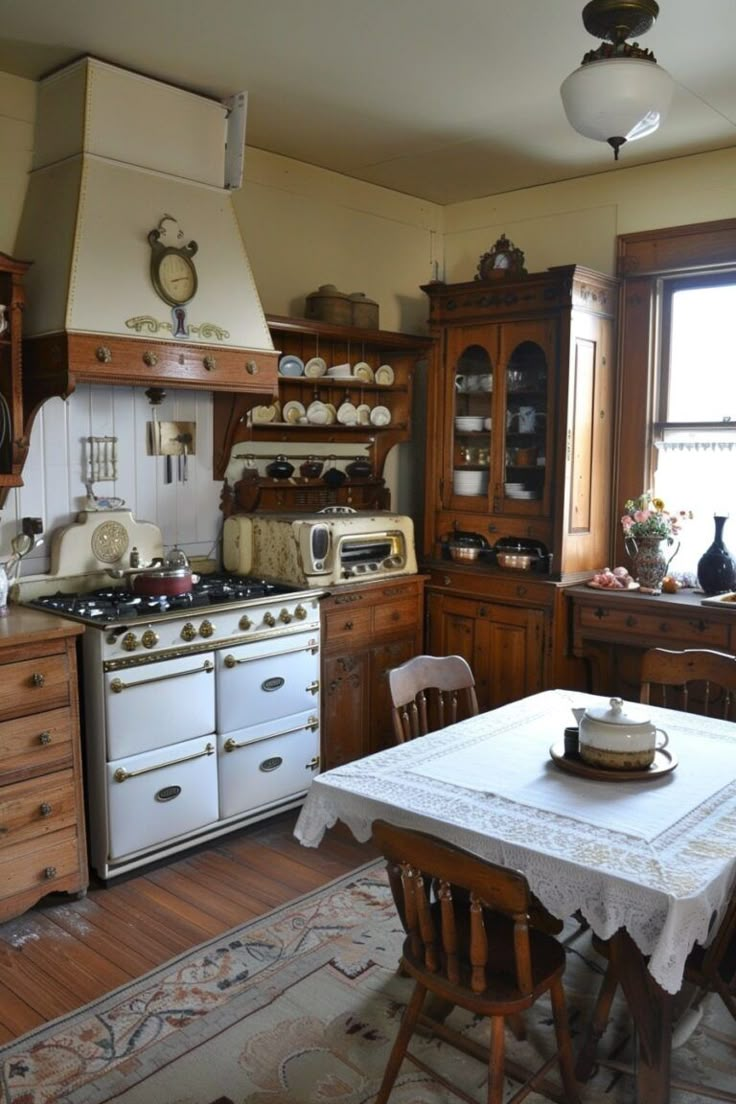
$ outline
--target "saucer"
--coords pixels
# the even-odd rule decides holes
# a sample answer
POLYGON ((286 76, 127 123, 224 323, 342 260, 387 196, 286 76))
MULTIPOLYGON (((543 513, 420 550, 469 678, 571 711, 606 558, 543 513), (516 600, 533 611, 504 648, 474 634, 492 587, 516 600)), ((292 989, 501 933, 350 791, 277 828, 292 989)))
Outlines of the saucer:
POLYGON ((352 374, 354 378, 362 380, 363 382, 372 383, 374 380, 374 373, 368 362, 362 361, 355 364, 353 368, 352 374))
POLYGON ((311 378, 315 378, 325 375, 327 368, 326 361, 321 357, 316 356, 307 361, 305 365, 304 372, 305 376, 311 378))
POLYGON ((391 415, 389 409, 381 404, 373 408, 370 415, 370 422, 375 426, 381 427, 389 425, 391 420, 391 415))
POLYGON ((285 402, 283 409, 283 421, 287 423, 294 424, 298 423, 300 418, 304 417, 306 413, 306 409, 302 403, 295 400, 285 402))
POLYGON ((330 416, 329 412, 326 407, 322 402, 315 400, 308 407, 306 411, 307 421, 311 424, 323 425, 328 424, 330 416))
POLYGON ((371 409, 368 404, 362 403, 357 406, 356 411, 358 424, 365 425, 370 424, 371 409))
POLYGON ((278 368, 279 376, 295 377, 303 375, 305 370, 305 365, 300 357, 291 355, 286 355, 281 357, 278 368))
POLYGON ((358 411, 354 404, 350 402, 343 402, 337 410, 337 420, 340 424, 347 425, 355 425, 358 421, 358 411))
POLYGON ((387 386, 391 385, 394 381, 395 378, 393 368, 387 364, 383 364, 375 371, 375 382, 380 385, 387 386))

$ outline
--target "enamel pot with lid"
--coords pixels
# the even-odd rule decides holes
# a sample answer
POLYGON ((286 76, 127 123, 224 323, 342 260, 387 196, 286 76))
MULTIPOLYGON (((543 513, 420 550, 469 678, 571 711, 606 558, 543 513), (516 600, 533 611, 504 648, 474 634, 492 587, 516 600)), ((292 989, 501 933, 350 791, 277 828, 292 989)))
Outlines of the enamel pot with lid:
POLYGON ((653 763, 656 750, 666 747, 668 740, 667 733, 654 725, 644 712, 628 705, 620 698, 612 697, 608 705, 587 707, 579 718, 579 753, 582 760, 592 766, 618 770, 636 770, 645 769, 653 763))

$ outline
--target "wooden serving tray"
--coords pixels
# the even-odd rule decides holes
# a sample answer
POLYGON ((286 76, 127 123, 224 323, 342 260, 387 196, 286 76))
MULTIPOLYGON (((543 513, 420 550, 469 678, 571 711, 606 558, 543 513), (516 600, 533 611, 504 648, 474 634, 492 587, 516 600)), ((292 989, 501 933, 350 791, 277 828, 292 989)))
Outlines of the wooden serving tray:
POLYGON ((645 769, 625 770, 608 769, 589 765, 580 758, 569 758, 564 756, 564 740, 550 746, 550 756, 557 767, 569 773, 589 779, 610 782, 625 782, 656 779, 674 770, 679 762, 669 747, 656 749, 653 763, 645 769))

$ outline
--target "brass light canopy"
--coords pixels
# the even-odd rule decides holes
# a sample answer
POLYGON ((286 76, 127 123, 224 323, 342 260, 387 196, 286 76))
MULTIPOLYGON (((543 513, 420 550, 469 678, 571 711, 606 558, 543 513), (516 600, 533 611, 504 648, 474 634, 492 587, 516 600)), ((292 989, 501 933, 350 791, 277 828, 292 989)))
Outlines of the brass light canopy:
POLYGON ((579 68, 566 78, 561 87, 563 106, 569 122, 582 135, 611 144, 616 161, 622 144, 644 137, 657 129, 669 108, 673 91, 672 77, 657 64, 653 53, 626 39, 648 32, 659 14, 659 7, 655 0, 590 0, 583 9, 582 17, 585 28, 593 35, 604 40, 601 46, 585 55, 579 68))

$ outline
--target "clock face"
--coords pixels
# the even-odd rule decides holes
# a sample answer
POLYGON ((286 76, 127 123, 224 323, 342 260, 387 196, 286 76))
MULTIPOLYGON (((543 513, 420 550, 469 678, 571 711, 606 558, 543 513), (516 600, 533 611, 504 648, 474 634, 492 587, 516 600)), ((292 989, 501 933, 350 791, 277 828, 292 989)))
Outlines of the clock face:
POLYGON ((187 256, 176 250, 164 251, 158 262, 157 271, 154 277, 154 284, 157 291, 165 301, 174 306, 185 304, 192 298, 196 291, 197 285, 196 273, 192 262, 187 256))
POLYGON ((506 253, 499 253, 494 256, 493 265, 493 269, 508 269, 511 263, 509 255, 506 253))

